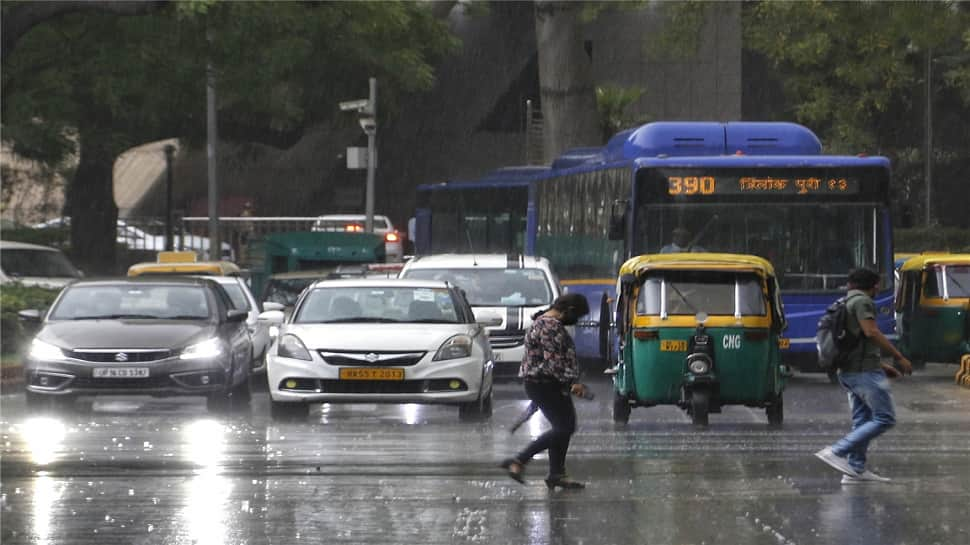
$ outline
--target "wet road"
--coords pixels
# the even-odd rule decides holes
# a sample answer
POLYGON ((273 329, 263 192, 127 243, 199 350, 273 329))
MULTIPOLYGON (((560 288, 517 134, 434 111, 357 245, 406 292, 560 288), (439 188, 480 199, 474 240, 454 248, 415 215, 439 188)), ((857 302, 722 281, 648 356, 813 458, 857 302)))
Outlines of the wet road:
POLYGON ((401 405, 325 406, 302 422, 278 424, 270 421, 267 394, 256 394, 250 414, 211 417, 200 399, 107 398, 79 404, 74 412, 50 419, 25 416, 22 394, 0 396, 2 544, 292 544, 296 543, 427 544, 478 543, 501 544, 966 544, 970 542, 970 393, 951 382, 955 367, 930 365, 927 370, 894 385, 899 425, 872 445, 870 467, 895 479, 891 484, 840 485, 838 475, 811 455, 846 431, 849 422, 844 394, 820 375, 796 375, 786 392, 786 424, 780 431, 766 429, 764 411, 735 407, 712 416, 709 430, 695 431, 684 414, 671 407, 635 409, 626 428, 611 423, 609 383, 595 382, 596 401, 576 401, 581 425, 567 458, 572 476, 590 483, 585 491, 548 491, 542 482, 547 460, 538 458, 529 468, 527 487, 510 480, 494 465, 546 426, 539 415, 512 436, 507 426, 526 405, 516 384, 498 387, 492 423, 460 424, 456 408, 401 405))

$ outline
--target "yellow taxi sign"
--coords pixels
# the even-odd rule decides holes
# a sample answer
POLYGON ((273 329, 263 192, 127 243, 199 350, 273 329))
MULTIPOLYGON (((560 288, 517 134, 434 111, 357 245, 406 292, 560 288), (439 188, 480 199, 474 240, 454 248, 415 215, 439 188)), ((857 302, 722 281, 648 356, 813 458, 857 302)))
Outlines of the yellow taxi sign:
POLYGON ((163 251, 157 253, 157 263, 178 263, 197 262, 197 254, 193 251, 163 251))

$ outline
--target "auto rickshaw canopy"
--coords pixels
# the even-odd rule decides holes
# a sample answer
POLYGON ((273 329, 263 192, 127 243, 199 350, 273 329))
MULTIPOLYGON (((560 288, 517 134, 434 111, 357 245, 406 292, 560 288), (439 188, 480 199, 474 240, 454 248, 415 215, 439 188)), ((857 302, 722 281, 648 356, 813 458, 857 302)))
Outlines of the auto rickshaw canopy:
POLYGON ((900 271, 907 271, 922 270, 927 268, 936 266, 957 265, 966 266, 970 265, 970 254, 960 254, 940 253, 935 252, 921 254, 910 258, 901 266, 900 271))
POLYGON ((663 254, 646 254, 631 258, 622 265, 619 272, 620 276, 633 275, 639 280, 649 272, 669 270, 703 270, 753 273, 764 279, 768 291, 765 296, 771 301, 772 313, 779 326, 779 330, 784 330, 787 326, 781 300, 780 287, 772 265, 769 261, 758 256, 747 254, 701 253, 667 253, 663 254))

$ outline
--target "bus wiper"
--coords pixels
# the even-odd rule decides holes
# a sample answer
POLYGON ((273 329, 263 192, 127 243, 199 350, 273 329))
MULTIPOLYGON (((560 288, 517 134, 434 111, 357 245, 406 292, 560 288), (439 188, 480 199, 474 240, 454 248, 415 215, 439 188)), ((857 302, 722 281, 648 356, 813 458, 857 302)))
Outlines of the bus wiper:
POLYGON ((687 306, 688 306, 692 313, 696 314, 697 310, 683 294, 673 283, 668 282, 668 286, 672 288, 675 292, 687 306))

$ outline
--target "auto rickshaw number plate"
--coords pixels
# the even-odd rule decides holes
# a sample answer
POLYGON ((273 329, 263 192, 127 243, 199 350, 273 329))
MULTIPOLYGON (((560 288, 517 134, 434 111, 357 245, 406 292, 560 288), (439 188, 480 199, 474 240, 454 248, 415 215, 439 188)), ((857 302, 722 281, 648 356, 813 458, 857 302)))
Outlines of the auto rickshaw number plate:
POLYGON ((404 369, 400 368, 341 368, 339 371, 339 378, 343 380, 392 380, 397 381, 404 380, 404 369))
POLYGON ((685 352, 687 349, 687 340, 661 340, 660 345, 660 351, 685 352))

